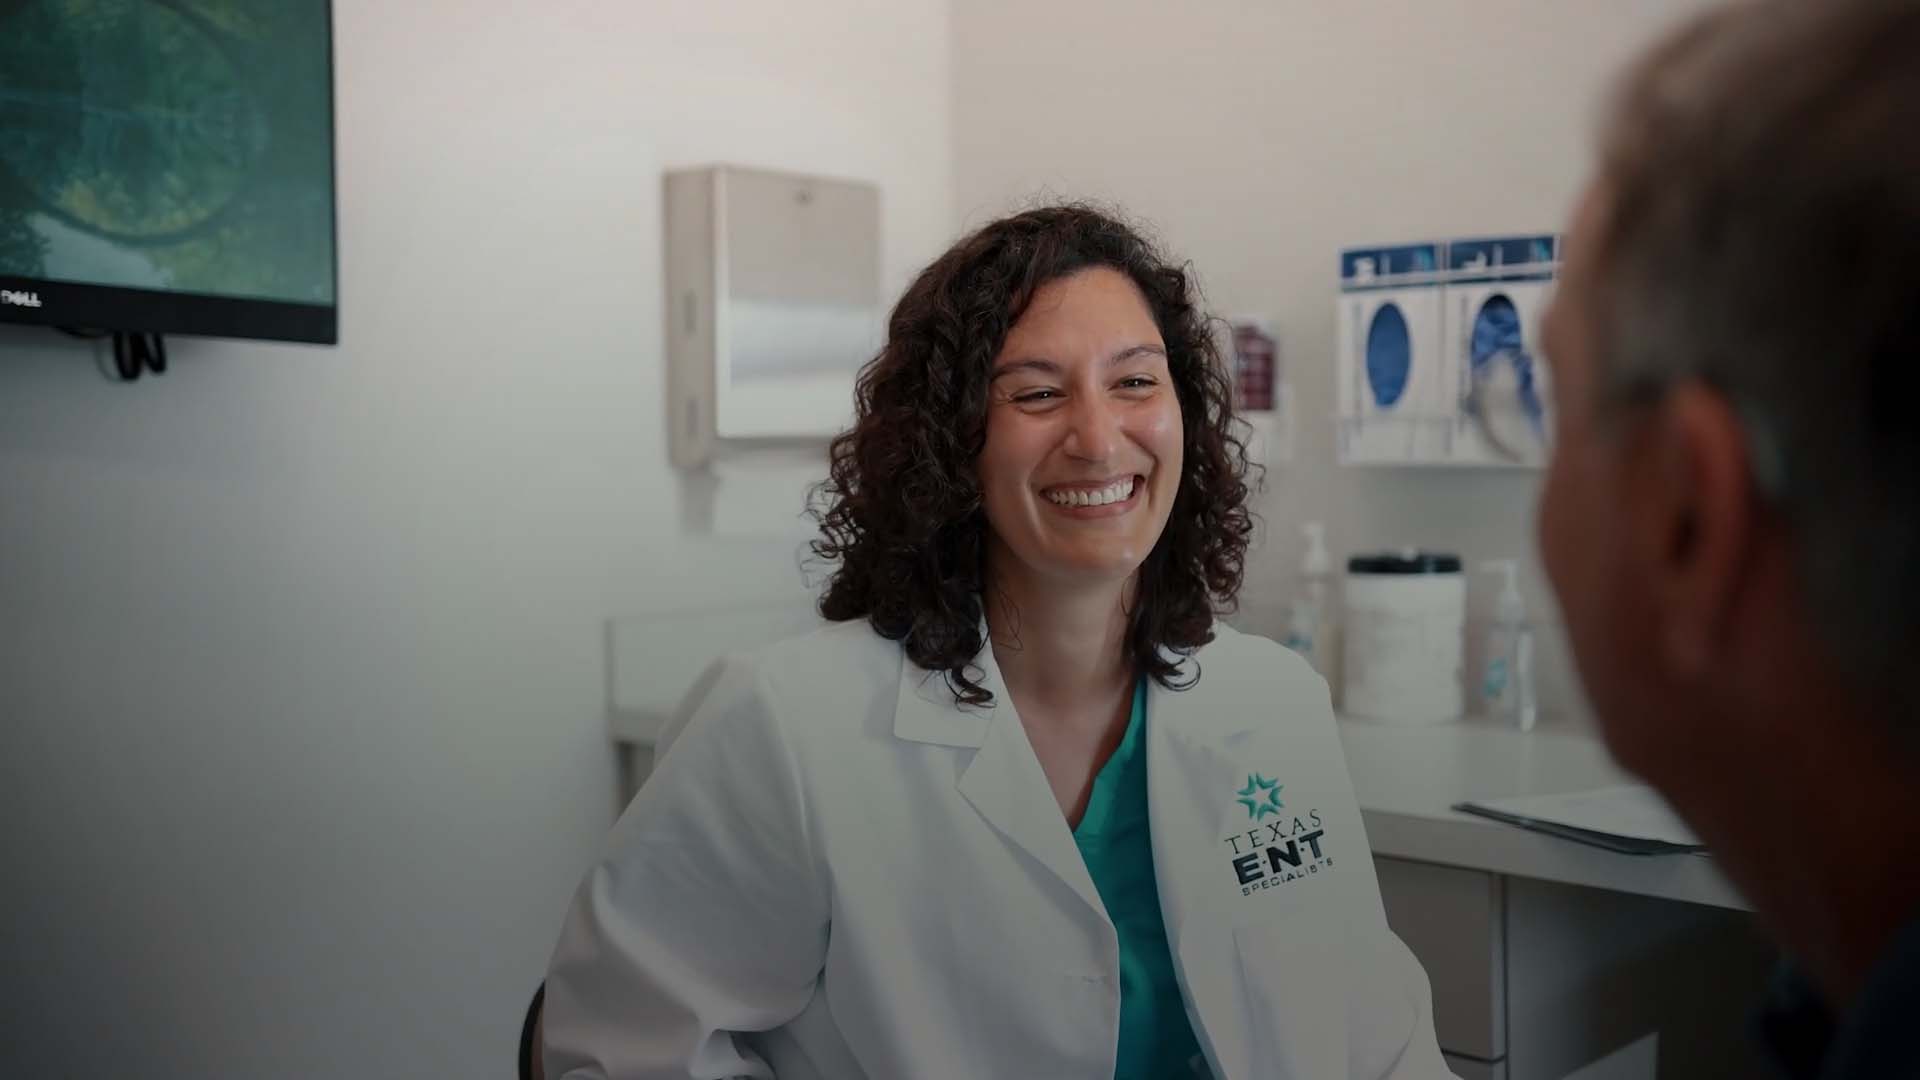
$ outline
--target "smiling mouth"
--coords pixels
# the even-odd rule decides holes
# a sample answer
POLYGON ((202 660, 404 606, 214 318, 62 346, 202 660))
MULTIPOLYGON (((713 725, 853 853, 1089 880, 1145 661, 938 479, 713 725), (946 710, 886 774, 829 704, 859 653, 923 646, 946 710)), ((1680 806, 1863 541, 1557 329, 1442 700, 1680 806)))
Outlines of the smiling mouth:
POLYGON ((1056 506, 1068 509, 1101 507, 1125 502, 1131 498, 1143 482, 1143 478, 1137 475, 1128 475, 1099 486, 1074 485, 1050 487, 1040 492, 1043 498, 1056 506))

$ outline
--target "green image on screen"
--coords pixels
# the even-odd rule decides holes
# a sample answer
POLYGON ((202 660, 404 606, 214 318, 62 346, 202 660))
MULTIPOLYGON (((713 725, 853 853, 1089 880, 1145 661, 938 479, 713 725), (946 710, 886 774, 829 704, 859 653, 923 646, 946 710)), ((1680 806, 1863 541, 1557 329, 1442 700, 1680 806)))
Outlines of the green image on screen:
POLYGON ((328 3, 324 0, 0 0, 0 276, 323 305, 334 303, 334 244, 328 3))

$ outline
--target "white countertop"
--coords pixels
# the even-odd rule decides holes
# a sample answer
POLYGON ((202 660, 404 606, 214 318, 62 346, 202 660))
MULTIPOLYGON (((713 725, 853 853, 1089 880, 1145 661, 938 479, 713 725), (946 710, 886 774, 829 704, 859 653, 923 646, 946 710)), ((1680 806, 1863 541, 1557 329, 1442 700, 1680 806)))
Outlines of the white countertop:
POLYGON ((1397 726, 1356 719, 1340 720, 1341 736, 1374 854, 1736 909, 1750 909, 1706 855, 1625 855, 1451 810, 1455 803, 1508 796, 1565 793, 1635 782, 1614 765, 1597 737, 1583 731, 1543 726, 1528 734, 1480 718, 1429 726, 1397 726))

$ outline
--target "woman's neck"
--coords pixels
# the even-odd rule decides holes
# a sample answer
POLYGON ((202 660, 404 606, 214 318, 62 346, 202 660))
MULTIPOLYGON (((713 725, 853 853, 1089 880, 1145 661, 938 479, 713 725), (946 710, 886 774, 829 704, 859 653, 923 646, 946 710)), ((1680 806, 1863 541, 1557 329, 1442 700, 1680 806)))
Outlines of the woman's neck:
POLYGON ((1010 693, 1054 711, 1073 713, 1132 689, 1133 665, 1125 643, 1128 625, 1127 604, 1133 585, 1132 579, 1077 587, 1036 580, 1029 572, 1003 566, 988 568, 985 607, 994 657, 1010 693))

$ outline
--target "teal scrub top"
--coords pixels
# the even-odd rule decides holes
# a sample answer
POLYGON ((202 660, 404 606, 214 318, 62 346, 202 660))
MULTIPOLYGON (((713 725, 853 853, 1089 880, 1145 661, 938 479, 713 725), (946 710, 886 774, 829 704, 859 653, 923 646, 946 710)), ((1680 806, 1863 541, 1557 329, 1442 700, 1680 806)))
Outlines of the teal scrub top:
POLYGON ((1121 1002, 1116 1080, 1162 1080, 1209 1075, 1189 1021, 1175 973, 1158 895, 1149 829, 1145 727, 1146 683, 1142 678, 1135 693, 1127 730, 1120 744, 1096 776, 1083 818, 1074 831, 1075 839, 1099 895, 1116 930, 1119 950, 1121 1002))

